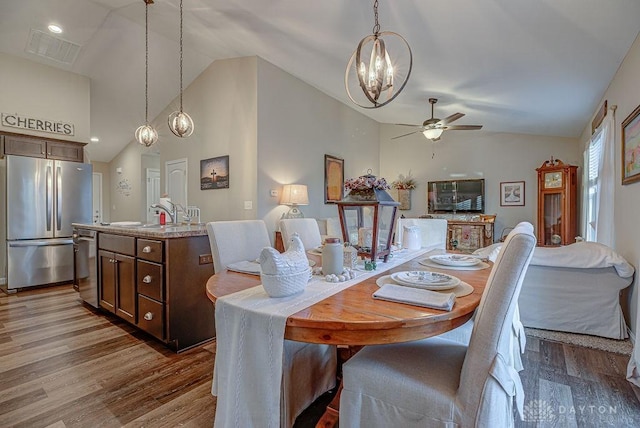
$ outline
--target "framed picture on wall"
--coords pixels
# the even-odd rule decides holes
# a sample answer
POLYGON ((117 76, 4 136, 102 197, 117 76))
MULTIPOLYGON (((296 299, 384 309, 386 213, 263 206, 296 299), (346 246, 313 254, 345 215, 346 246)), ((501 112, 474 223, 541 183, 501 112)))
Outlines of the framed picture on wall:
POLYGON ((208 159, 200 160, 200 186, 201 190, 218 189, 222 189, 229 188, 229 156, 227 155, 208 159))
POLYGON ((622 135, 621 139, 622 143, 622 184, 624 185, 640 181, 640 105, 622 122, 622 135))
POLYGON ((500 206, 525 206, 525 181, 518 181, 516 182, 500 182, 500 206))
POLYGON ((344 193, 344 160, 330 155, 325 155, 324 175, 325 179, 325 204, 334 203, 343 199, 344 193))

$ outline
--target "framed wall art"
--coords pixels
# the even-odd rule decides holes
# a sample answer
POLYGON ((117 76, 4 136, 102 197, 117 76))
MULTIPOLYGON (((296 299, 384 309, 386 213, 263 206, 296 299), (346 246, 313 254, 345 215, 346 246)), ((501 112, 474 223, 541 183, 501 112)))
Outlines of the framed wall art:
POLYGON ((223 156, 206 159, 200 161, 200 186, 201 190, 218 189, 222 189, 229 188, 229 155, 223 156))
POLYGON ((525 206, 525 181, 518 181, 516 182, 500 182, 500 206, 525 206))
POLYGON ((622 133, 621 137, 622 145, 622 184, 624 185, 640 181, 640 105, 622 122, 622 133))
POLYGON ((343 199, 344 193, 344 160, 330 155, 325 155, 324 173, 325 183, 325 204, 334 203, 343 199))

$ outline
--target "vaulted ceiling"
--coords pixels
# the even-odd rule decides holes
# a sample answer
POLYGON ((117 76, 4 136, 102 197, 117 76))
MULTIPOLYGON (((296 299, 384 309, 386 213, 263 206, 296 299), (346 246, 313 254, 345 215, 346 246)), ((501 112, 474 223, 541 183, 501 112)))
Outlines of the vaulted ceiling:
MULTIPOLYGON (((640 30, 640 1, 629 0, 380 0, 379 13, 381 29, 401 33, 413 49, 414 66, 408 85, 393 103, 375 110, 356 109, 382 123, 420 123, 430 115, 427 97, 440 98, 435 110, 440 118, 459 111, 467 115, 455 124, 483 124, 486 131, 578 137, 640 30)), ((91 133, 102 140, 91 147, 92 160, 109 161, 130 141, 137 126, 144 122, 144 0, 0 0, 0 51, 88 76, 91 80, 91 133), (82 46, 73 64, 62 64, 24 51, 31 29, 45 31, 52 21, 65 28, 62 38, 82 46)), ((344 72, 348 59, 362 37, 371 33, 373 24, 373 1, 184 0, 184 77, 186 86, 215 59, 258 55, 338 100, 351 105, 344 90, 344 72)), ((149 116, 153 118, 178 95, 179 0, 157 0, 149 7, 150 32, 149 116)))

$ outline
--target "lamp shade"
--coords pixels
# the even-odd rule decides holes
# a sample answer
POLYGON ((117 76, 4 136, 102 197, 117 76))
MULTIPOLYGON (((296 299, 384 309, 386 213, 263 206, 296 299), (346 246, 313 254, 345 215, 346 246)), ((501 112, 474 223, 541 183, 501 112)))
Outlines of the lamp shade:
POLYGON ((281 199, 280 203, 284 205, 308 205, 309 201, 307 187, 306 185, 296 184, 288 184, 283 186, 281 199))

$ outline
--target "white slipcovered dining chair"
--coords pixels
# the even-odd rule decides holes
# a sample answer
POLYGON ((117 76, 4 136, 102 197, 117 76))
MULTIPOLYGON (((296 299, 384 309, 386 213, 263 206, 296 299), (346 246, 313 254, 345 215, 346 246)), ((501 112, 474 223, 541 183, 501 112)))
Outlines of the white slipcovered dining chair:
POLYGON ((303 243, 305 250, 311 250, 317 248, 322 245, 322 239, 317 221, 313 218, 295 218, 291 219, 281 219, 279 223, 285 250, 289 249, 290 239, 294 233, 297 233, 303 243))
MULTIPOLYGON (((283 352, 282 398, 280 403, 281 427, 292 427, 297 416, 321 395, 335 386, 337 361, 335 346, 321 345, 284 340, 283 352)), ((263 248, 271 246, 267 229, 265 222, 261 220, 240 220, 238 221, 220 221, 207 223, 207 229, 216 273, 225 270, 227 265, 235 262, 257 260, 263 248)), ((252 403, 243 403, 244 406, 252 403)))
POLYGON ((523 279, 532 256, 536 241, 531 223, 521 223, 509 234, 492 270, 478 308, 469 346, 438 337, 407 343, 365 347, 343 366, 343 389, 340 402, 340 427, 357 427, 513 427, 513 402, 514 396, 520 412, 524 401, 522 386, 518 373, 512 368, 510 340, 513 315, 523 279))
POLYGON ((207 228, 214 266, 214 272, 220 272, 226 269, 229 264, 244 261, 256 260, 259 256, 262 248, 271 246, 271 243, 265 222, 261 220, 240 220, 238 221, 220 221, 207 223, 207 228))

